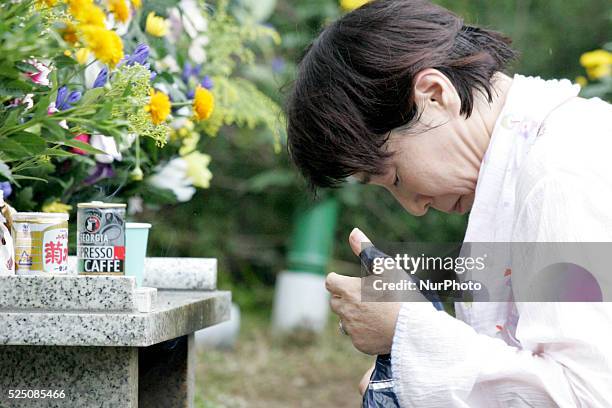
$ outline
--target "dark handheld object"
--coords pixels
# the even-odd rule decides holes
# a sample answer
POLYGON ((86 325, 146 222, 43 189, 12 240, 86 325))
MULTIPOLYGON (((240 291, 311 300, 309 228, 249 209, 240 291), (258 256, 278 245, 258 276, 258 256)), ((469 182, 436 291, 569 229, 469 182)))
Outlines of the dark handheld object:
MULTIPOLYGON (((393 389, 394 382, 392 374, 391 359, 391 354, 377 355, 375 366, 373 371, 367 388, 363 395, 362 408, 400 408, 398 399, 393 389)), ((375 258, 387 258, 389 256, 370 244, 362 250, 360 254, 361 263, 366 269, 368 275, 372 273, 372 269, 375 258)), ((429 291, 422 292, 425 297, 432 302, 433 306, 438 310, 443 310, 443 306, 435 292, 429 291)), ((417 282, 420 280, 417 276, 408 274, 410 278, 417 282)))

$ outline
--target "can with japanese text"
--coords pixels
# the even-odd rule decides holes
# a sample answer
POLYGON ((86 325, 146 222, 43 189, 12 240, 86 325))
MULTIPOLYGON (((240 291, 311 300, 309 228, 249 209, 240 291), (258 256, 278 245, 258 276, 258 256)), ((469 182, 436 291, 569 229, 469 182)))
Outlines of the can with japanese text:
POLYGON ((20 275, 63 275, 68 273, 68 223, 69 215, 65 213, 52 213, 18 212, 13 217, 13 223, 12 227, 15 252, 15 274, 20 275))
POLYGON ((125 271, 125 220, 126 204, 106 203, 98 201, 88 203, 79 203, 77 215, 77 251, 78 263, 77 270, 79 275, 124 275, 125 271))

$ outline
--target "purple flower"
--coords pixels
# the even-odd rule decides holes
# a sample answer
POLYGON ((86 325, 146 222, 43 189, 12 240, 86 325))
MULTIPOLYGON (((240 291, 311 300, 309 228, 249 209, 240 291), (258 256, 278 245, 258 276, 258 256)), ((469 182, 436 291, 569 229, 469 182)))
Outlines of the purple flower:
POLYGON ((55 103, 55 107, 60 111, 66 110, 72 108, 72 105, 77 102, 81 99, 81 92, 77 91, 73 91, 69 93, 66 86, 61 86, 63 87, 59 88, 55 103))
POLYGON ((157 72, 153 71, 151 71, 150 77, 150 81, 153 81, 157 76, 157 72))
POLYGON ((124 63, 129 66, 136 64, 145 65, 149 56, 150 49, 148 45, 142 43, 139 44, 131 55, 127 55, 124 59, 124 63))
POLYGON ((115 176, 115 172, 110 164, 101 163, 97 163, 93 170, 89 175, 84 181, 85 185, 92 185, 103 179, 107 178, 111 178, 115 176))
POLYGON ((209 75, 205 75, 201 82, 201 86, 209 90, 211 90, 212 89, 214 85, 212 80, 209 75))
POLYGON ((188 99, 193 99, 195 95, 195 91, 192 89, 188 91, 187 96, 188 99))
POLYGON ((12 188, 10 183, 6 181, 4 182, 0 182, 0 190, 3 191, 4 195, 4 198, 6 198, 10 196, 12 192, 12 188))
POLYGON ((198 77, 201 70, 202 66, 198 64, 193 66, 188 62, 185 62, 182 74, 182 78, 185 83, 188 83, 190 78, 193 76, 198 77))
POLYGON ((104 67, 99 73, 95 80, 93 84, 93 88, 103 87, 106 83, 108 80, 108 68, 104 67))

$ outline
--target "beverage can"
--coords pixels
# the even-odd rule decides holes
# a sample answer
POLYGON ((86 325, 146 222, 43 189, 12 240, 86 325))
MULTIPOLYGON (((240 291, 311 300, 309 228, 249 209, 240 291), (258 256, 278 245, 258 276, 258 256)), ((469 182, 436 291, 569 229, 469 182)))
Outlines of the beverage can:
POLYGON ((13 233, 15 253, 15 274, 20 275, 42 275, 68 274, 68 224, 69 215, 65 213, 18 212, 13 217, 13 233))
POLYGON ((88 203, 79 203, 77 215, 77 270, 79 275, 125 275, 125 220, 126 204, 108 203, 95 201, 88 203))

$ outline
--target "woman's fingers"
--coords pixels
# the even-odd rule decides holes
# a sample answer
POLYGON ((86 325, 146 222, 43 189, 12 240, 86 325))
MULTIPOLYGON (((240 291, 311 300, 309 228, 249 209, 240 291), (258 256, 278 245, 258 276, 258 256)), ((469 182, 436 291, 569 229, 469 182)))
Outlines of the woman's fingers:
POLYGON ((353 285, 352 279, 353 280, 356 278, 340 275, 334 272, 332 272, 327 275, 325 283, 326 285, 326 289, 335 297, 345 297, 353 285))
POLYGON ((366 372, 362 378, 359 384, 359 391, 362 396, 363 396, 368 386, 370 378, 375 367, 375 362, 366 372))
POLYGON ((358 257, 361 252, 363 243, 372 243, 363 232, 359 228, 354 228, 351 232, 349 236, 349 243, 353 252, 358 257))

